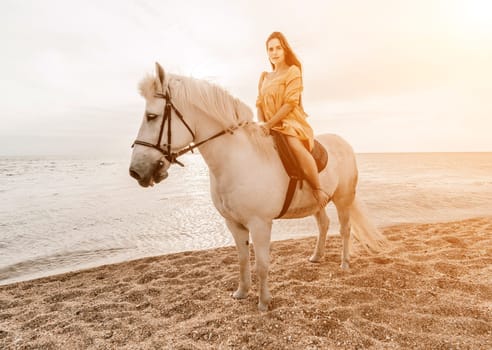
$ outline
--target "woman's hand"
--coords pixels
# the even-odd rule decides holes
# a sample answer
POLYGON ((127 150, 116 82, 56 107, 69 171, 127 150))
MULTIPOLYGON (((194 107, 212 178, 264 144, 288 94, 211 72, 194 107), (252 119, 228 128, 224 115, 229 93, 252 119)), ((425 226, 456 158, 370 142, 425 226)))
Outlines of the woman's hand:
POLYGON ((262 122, 264 123, 259 123, 260 128, 262 131, 264 136, 266 136, 270 135, 270 133, 271 125, 267 122, 262 122))
POLYGON ((282 125, 282 121, 293 109, 292 105, 288 104, 284 104, 274 116, 267 121, 263 123, 260 123, 260 126, 266 136, 270 134, 270 129, 275 126, 279 125, 280 126, 282 125))

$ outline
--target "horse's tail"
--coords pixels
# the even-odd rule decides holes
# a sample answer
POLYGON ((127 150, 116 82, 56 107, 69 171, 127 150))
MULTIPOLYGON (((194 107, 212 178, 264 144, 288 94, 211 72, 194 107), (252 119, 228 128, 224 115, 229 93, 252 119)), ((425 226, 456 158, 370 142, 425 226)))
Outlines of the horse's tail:
POLYGON ((380 252, 389 246, 389 242, 388 241, 369 219, 361 202, 356 197, 350 207, 350 219, 353 235, 366 251, 373 252, 380 252))

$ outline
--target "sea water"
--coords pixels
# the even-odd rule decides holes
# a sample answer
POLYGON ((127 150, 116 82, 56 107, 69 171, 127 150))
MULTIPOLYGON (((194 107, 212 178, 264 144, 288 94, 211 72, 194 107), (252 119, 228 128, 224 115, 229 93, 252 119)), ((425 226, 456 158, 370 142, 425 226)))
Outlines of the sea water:
MULTIPOLYGON (((200 155, 188 155, 183 157, 186 167, 172 166, 169 178, 152 188, 141 188, 128 174, 129 159, 0 158, 0 284, 4 284, 58 273, 143 257, 182 251, 233 245, 233 240, 222 219, 213 206, 209 191, 208 170, 200 155)), ((370 217, 378 227, 401 223, 460 220, 471 217, 492 215, 492 153, 403 153, 399 154, 358 154, 359 179, 358 196, 365 204, 370 217)), ((272 234, 274 240, 317 235, 315 220, 311 218, 275 221, 272 234)), ((339 230, 335 207, 330 203, 328 211, 331 221, 330 233, 336 234, 339 230)))

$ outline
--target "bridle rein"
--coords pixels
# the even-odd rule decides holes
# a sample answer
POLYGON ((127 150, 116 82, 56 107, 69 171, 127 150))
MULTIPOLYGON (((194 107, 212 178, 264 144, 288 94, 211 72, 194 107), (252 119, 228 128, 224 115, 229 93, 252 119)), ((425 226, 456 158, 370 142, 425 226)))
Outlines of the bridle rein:
POLYGON ((184 166, 184 164, 177 160, 178 157, 188 152, 193 152, 194 149, 211 140, 228 133, 232 133, 237 127, 221 131, 204 140, 194 144, 195 134, 191 128, 186 122, 183 116, 171 101, 171 96, 169 88, 168 88, 165 94, 161 93, 157 93, 153 96, 157 98, 162 98, 166 101, 164 109, 163 117, 160 128, 158 139, 155 144, 139 140, 135 140, 131 147, 133 148, 135 144, 153 148, 161 152, 164 156, 171 164, 175 163, 184 166), (172 114, 172 109, 193 137, 193 142, 187 146, 175 152, 172 151, 172 134, 171 130, 172 114), (167 134, 167 141, 165 144, 161 145, 165 124, 168 123, 167 134))

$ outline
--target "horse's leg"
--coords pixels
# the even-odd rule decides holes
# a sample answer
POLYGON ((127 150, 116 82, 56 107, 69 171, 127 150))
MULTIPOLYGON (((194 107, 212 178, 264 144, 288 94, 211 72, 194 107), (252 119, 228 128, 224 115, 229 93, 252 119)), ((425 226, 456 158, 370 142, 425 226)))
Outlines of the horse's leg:
POLYGON ((316 246, 312 255, 309 259, 309 261, 315 263, 320 261, 324 254, 326 238, 330 223, 330 221, 326 213, 325 208, 322 208, 314 215, 316 219, 319 231, 319 234, 317 240, 316 246))
POLYGON ((251 285, 251 278, 249 256, 249 231, 242 225, 234 221, 226 219, 226 224, 233 236, 235 241, 238 253, 239 265, 239 284, 238 289, 231 295, 236 299, 242 299, 246 298, 251 285))
POLYGON ((342 238, 343 245, 341 259, 341 267, 344 271, 349 269, 350 253, 351 226, 350 223, 350 203, 348 206, 344 201, 337 203, 335 203, 337 210, 340 226, 340 234, 342 238))
POLYGON ((258 279, 259 293, 258 309, 261 311, 268 311, 268 306, 271 300, 271 295, 269 291, 267 276, 268 278, 269 262, 269 253, 272 222, 268 222, 257 220, 249 225, 254 246, 256 271, 258 279))

